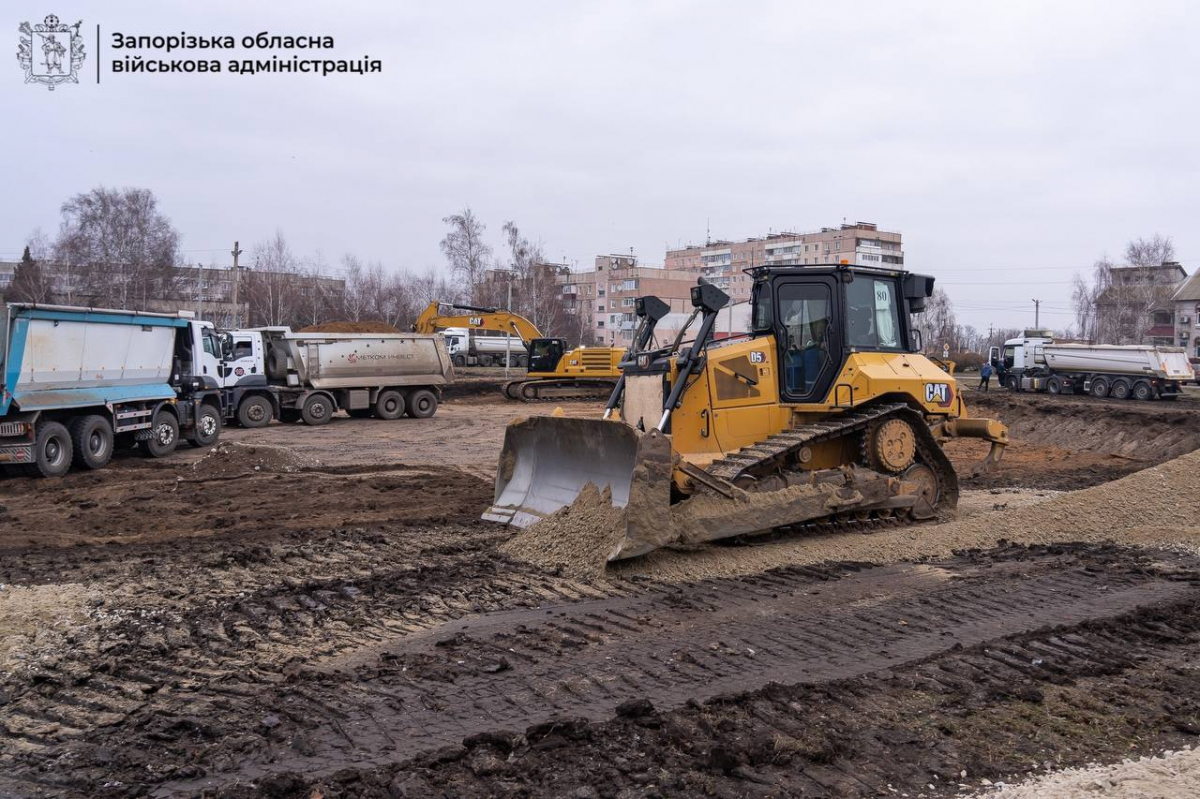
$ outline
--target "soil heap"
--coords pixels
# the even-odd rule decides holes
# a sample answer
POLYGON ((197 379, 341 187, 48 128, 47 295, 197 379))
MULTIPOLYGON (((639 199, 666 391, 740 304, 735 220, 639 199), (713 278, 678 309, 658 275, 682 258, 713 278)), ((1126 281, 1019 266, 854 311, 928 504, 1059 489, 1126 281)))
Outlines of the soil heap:
POLYGON ((198 476, 206 478, 233 477, 261 472, 270 473, 290 473, 319 466, 319 461, 301 456, 286 447, 238 442, 221 442, 191 467, 198 476))

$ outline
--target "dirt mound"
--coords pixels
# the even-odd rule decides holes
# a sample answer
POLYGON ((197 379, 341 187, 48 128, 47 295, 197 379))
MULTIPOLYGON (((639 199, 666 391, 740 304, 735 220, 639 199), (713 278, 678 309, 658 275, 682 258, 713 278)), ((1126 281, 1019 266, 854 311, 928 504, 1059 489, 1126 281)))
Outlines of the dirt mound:
POLYGON ((613 507, 610 492, 607 488, 602 492, 590 483, 584 487, 576 501, 535 525, 521 530, 510 540, 501 546, 501 550, 515 557, 540 566, 559 569, 569 577, 598 578, 603 576, 607 558, 624 534, 623 528, 625 515, 623 509, 613 507))
POLYGON ((1134 458, 1151 463, 1159 463, 1200 448, 1200 410, 1165 402, 1117 402, 1026 394, 972 392, 969 402, 972 415, 997 417, 1008 426, 1013 439, 1044 445, 1050 445, 1076 451, 1089 451, 1134 458))
POLYGON ((270 445, 223 441, 192 465, 192 471, 205 478, 230 477, 261 472, 274 473, 290 473, 320 465, 319 461, 301 456, 288 448, 270 445))
POLYGON ((1042 799, 1046 797, 1057 797, 1061 799, 1096 799, 1103 796, 1112 799, 1188 799, 1200 795, 1200 750, 1186 749, 1165 753, 1160 756, 1126 760, 1119 764, 1066 770, 1016 785, 1002 786, 975 794, 976 799, 1042 799))
POLYGON ((297 332, 310 333, 400 333, 399 329, 383 321, 343 321, 339 322, 328 322, 304 328, 297 332))

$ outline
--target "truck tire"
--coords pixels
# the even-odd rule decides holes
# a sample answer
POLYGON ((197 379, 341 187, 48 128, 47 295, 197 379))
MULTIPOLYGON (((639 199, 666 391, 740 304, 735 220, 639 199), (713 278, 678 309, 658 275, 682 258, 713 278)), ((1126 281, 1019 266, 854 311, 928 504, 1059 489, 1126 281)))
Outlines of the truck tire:
POLYGON ((208 404, 201 406, 197 414, 194 427, 188 439, 195 447, 207 447, 215 445, 219 438, 222 427, 221 415, 218 409, 208 404))
POLYGON ((97 415, 88 415, 72 419, 69 426, 73 452, 73 461, 79 468, 99 469, 108 464, 114 452, 114 435, 112 427, 104 416, 97 415))
POLYGON ((1146 381, 1139 381, 1133 386, 1132 395, 1134 399, 1145 401, 1153 400, 1155 392, 1151 384, 1146 381))
POLYGON ((61 477, 69 471, 72 460, 72 443, 70 434, 65 426, 57 422, 43 421, 37 425, 32 463, 28 467, 28 471, 32 476, 49 477, 61 477))
POLYGON ((407 414, 413 418, 429 418, 435 414, 438 404, 437 396, 432 391, 425 389, 419 389, 411 393, 408 400, 407 414))
POLYGON ((398 390, 386 390, 379 393, 375 405, 375 414, 379 419, 392 420, 397 419, 404 415, 406 407, 405 398, 398 390))
POLYGON ((172 413, 161 409, 155 415, 150 429, 151 437, 141 442, 143 451, 148 457, 159 458, 166 457, 175 451, 178 445, 179 437, 179 426, 178 421, 172 413))
POLYGON ((1047 379, 1046 389, 1049 394, 1059 395, 1062 391, 1062 386, 1061 379, 1056 376, 1052 376, 1047 379))
POLYGON ((461 355, 456 355, 452 357, 452 362, 455 367, 461 368, 466 366, 466 358, 461 355))
POLYGON ((311 426, 318 426, 326 424, 331 420, 336 408, 332 401, 326 394, 313 394, 306 399, 301 410, 301 417, 305 423, 311 426))
POLYGON ((268 354, 266 369, 269 377, 274 380, 285 381, 287 377, 287 352, 281 348, 275 347, 271 347, 268 354))
POLYGON ((1101 377, 1091 380, 1091 394, 1096 397, 1101 398, 1105 398, 1109 396, 1110 384, 1106 378, 1101 377))
POLYGON ((528 368, 528 356, 522 355, 518 357, 518 362, 517 364, 518 368, 528 368))
POLYGON ((1128 399, 1131 395, 1131 387, 1128 381, 1124 379, 1117 379, 1112 385, 1110 391, 1110 396, 1115 399, 1122 400, 1128 399))
POLYGON ((493 364, 493 359, 491 355, 486 355, 486 354, 479 357, 479 365, 482 367, 491 367, 493 364))
POLYGON ((1005 383, 1006 388, 1015 392, 1019 390, 1019 382, 1018 378, 1014 375, 1006 378, 1005 383))
POLYGON ((239 424, 246 428, 261 428, 269 425, 273 416, 272 404, 267 397, 260 395, 253 395, 243 399, 238 408, 237 417, 239 424))

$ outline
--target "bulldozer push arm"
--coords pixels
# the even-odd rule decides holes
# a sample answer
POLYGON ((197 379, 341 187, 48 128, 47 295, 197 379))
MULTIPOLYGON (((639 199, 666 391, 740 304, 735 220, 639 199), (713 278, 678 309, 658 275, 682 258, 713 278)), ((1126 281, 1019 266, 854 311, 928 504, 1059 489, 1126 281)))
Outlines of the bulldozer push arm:
POLYGON ((934 279, 906 272, 862 267, 767 267, 755 268, 751 333, 714 342, 713 321, 728 297, 703 280, 692 290, 693 318, 701 319, 695 338, 660 350, 640 351, 622 361, 619 391, 614 391, 605 419, 529 418, 509 425, 498 471, 495 502, 484 518, 526 527, 574 502, 588 483, 603 491, 623 511, 609 560, 636 556, 669 544, 702 542, 781 529, 823 529, 920 521, 957 506, 958 479, 938 439, 975 436, 993 443, 989 461, 997 462, 1009 436, 998 421, 969 418, 955 379, 921 354, 908 319, 931 293, 934 279))

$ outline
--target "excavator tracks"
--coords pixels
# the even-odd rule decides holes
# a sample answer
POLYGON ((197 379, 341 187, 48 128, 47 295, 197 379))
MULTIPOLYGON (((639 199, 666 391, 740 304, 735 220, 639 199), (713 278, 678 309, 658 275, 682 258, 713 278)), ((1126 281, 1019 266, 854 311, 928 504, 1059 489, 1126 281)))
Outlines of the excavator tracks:
MULTIPOLYGON (((867 464, 865 436, 873 425, 892 419, 901 419, 909 423, 916 436, 916 462, 932 469, 937 478, 938 494, 934 510, 951 509, 957 505, 959 493, 958 478, 951 462, 941 449, 921 414, 905 404, 896 402, 880 404, 851 410, 841 416, 789 429, 712 463, 706 470, 709 475, 729 483, 748 477, 757 479, 781 471, 794 471, 803 448, 847 436, 863 436, 861 464, 867 464)), ((797 527, 818 528, 835 524, 839 526, 858 526, 896 520, 861 516, 852 511, 840 513, 835 517, 807 521, 797 527)))
POLYGON ((513 381, 505 384, 502 391, 507 399, 515 401, 528 402, 591 401, 608 399, 616 385, 616 379, 601 379, 597 378, 571 379, 546 378, 542 379, 513 381))

